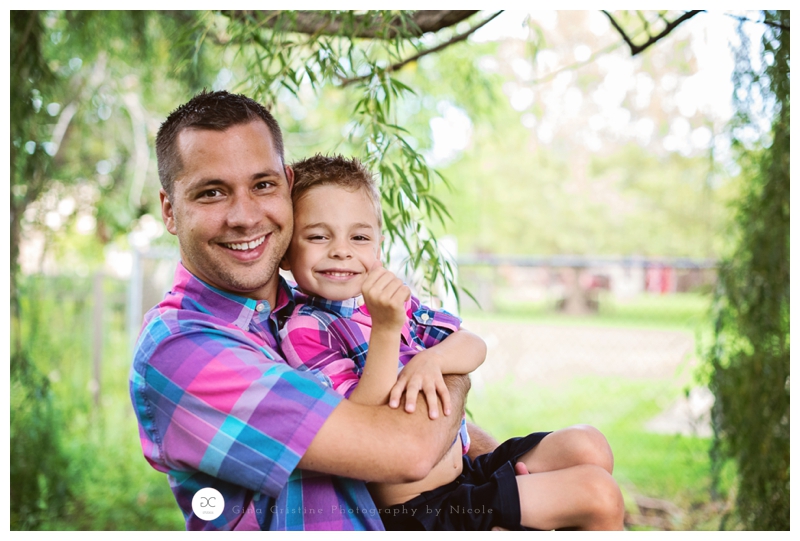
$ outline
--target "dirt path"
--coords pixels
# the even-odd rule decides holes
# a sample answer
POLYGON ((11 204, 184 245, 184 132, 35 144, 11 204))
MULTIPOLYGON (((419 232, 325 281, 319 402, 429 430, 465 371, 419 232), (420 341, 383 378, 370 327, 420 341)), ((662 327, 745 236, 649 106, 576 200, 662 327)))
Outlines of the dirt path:
POLYGON ((465 321, 465 327, 480 335, 486 342, 488 347, 487 360, 480 369, 479 379, 485 384, 511 376, 518 380, 535 380, 540 383, 555 384, 575 376, 595 375, 637 378, 674 378, 681 367, 687 366, 694 356, 694 338, 690 332, 684 331, 588 327, 550 326, 519 322, 511 323, 488 321, 465 321))
MULTIPOLYGON (((690 331, 586 327, 549 326, 520 322, 464 321, 465 327, 478 334, 486 341, 488 350, 486 362, 473 374, 473 388, 477 390, 488 384, 510 377, 517 382, 534 381, 540 384, 557 386, 576 376, 619 376, 628 378, 679 379, 688 382, 689 371, 696 361, 694 337, 690 331)), ((710 417, 709 412, 714 398, 704 386, 693 389, 687 397, 676 397, 675 401, 661 413, 646 424, 646 430, 657 433, 711 436, 710 417)))

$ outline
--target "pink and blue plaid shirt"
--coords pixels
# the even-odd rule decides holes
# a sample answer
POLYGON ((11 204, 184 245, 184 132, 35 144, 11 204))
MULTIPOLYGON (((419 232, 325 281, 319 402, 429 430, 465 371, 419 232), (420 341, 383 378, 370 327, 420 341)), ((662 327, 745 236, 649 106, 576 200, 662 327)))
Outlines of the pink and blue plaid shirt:
POLYGON ((145 457, 154 468, 166 473, 189 530, 383 530, 379 514, 363 482, 300 470, 296 466, 318 431, 342 398, 311 375, 288 366, 280 353, 276 339, 280 318, 289 315, 294 307, 293 292, 282 279, 274 311, 267 303, 229 294, 200 281, 179 264, 172 289, 161 303, 148 312, 136 346, 130 378, 130 394, 139 424, 140 439, 145 457), (226 501, 221 517, 207 522, 193 514, 191 502, 196 491, 209 486, 218 490, 226 501))
MULTIPOLYGON (((295 299, 298 304, 280 332, 282 350, 288 364, 297 369, 310 371, 322 381, 345 397, 349 397, 356 386, 363 371, 368 349, 372 325, 372 320, 361 296, 341 301, 334 301, 295 292, 295 299)), ((405 304, 407 321, 402 329, 398 363, 398 372, 420 351, 435 345, 460 328, 461 319, 443 310, 434 310, 422 305, 418 299, 412 296, 405 304)), ((464 419, 460 431, 463 454, 467 452, 470 443, 464 419)))

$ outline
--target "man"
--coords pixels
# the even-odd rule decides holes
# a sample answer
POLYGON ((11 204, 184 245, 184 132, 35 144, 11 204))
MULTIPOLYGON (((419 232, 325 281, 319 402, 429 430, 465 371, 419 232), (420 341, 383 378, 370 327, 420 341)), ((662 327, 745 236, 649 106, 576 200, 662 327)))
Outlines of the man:
MULTIPOLYGON (((429 420, 424 406, 415 415, 386 407, 367 407, 348 402, 310 376, 290 368, 282 361, 276 341, 279 319, 292 312, 291 292, 276 270, 292 236, 291 169, 283 164, 283 142, 277 123, 264 108, 246 97, 219 92, 200 94, 171 114, 158 133, 157 143, 163 220, 169 232, 178 236, 181 258, 172 292, 148 314, 136 348, 130 386, 145 456, 154 468, 166 472, 189 529, 382 529, 380 519, 363 482, 345 478, 400 482, 423 478, 449 447, 458 429, 460 414, 429 420), (223 515, 206 523, 191 510, 192 495, 205 486, 217 489, 225 499, 223 515)), ((462 409, 468 383, 463 379, 450 381, 455 411, 462 409)), ((455 354, 444 341, 438 351, 442 354, 455 354)))
MULTIPOLYGON (((424 478, 454 442, 469 384, 465 376, 447 376, 453 414, 429 420, 424 402, 412 413, 383 406, 367 406, 349 402, 310 375, 290 368, 283 360, 276 339, 280 324, 294 309, 293 293, 276 271, 292 235, 292 169, 284 164, 282 135, 274 118, 258 102, 222 91, 199 94, 169 115, 156 136, 162 217, 169 232, 178 237, 181 256, 172 290, 147 315, 135 350, 129 385, 144 454, 153 467, 167 474, 188 529, 291 530, 384 529, 363 481, 406 482, 424 478), (199 489, 215 488, 225 500, 221 515, 209 521, 194 512, 193 500, 199 489)), ((537 497, 525 503, 538 529, 565 527, 612 529, 622 528, 622 499, 612 475, 613 457, 604 436, 591 427, 571 427, 548 434, 515 471, 537 497)), ((498 443, 471 425, 470 457, 493 450, 498 443)), ((447 340, 418 354, 460 357, 459 342, 447 340)))

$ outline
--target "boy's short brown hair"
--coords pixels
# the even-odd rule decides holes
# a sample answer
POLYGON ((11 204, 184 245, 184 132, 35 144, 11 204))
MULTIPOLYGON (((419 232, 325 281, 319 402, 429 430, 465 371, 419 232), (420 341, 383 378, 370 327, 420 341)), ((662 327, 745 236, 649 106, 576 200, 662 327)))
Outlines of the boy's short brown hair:
POLYGON ((325 156, 319 153, 311 157, 295 162, 291 166, 295 173, 292 194, 292 200, 294 204, 305 194, 314 187, 328 185, 338 186, 351 191, 362 189, 368 196, 374 205, 379 227, 382 228, 382 215, 380 197, 373 174, 356 158, 345 158, 341 155, 325 156))

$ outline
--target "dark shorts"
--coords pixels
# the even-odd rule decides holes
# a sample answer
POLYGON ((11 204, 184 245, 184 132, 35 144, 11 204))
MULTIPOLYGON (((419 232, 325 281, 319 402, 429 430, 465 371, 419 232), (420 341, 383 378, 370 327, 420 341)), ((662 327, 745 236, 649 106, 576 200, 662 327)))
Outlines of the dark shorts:
POLYGON ((538 444, 550 432, 537 432, 524 437, 509 439, 492 452, 478 457, 473 461, 463 456, 463 472, 454 482, 424 493, 404 503, 382 510, 381 517, 387 530, 441 530, 474 531, 489 530, 496 525, 513 531, 521 529, 521 516, 514 464, 520 457, 538 444))

